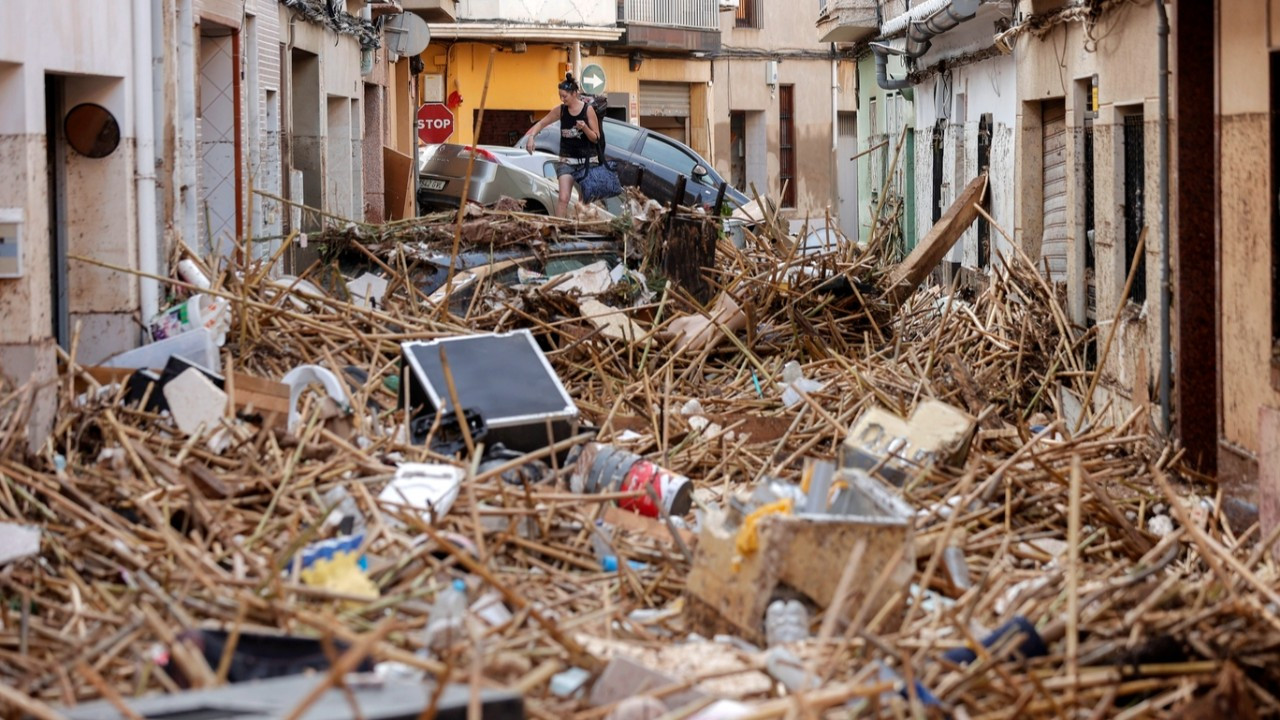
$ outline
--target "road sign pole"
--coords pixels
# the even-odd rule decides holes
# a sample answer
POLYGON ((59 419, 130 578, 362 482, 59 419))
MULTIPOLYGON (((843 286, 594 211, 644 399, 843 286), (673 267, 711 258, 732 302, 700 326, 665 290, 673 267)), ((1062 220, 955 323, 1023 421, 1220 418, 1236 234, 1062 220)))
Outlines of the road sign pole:
MULTIPOLYGON (((419 213, 417 199, 420 189, 421 180, 419 171, 421 142, 417 126, 416 112, 414 121, 411 125, 413 140, 413 157, 411 165, 412 178, 412 195, 410 217, 417 217, 419 213)), ((418 100, 420 96, 419 88, 420 78, 414 78, 410 85, 410 92, 411 96, 409 107, 418 107, 418 100)))

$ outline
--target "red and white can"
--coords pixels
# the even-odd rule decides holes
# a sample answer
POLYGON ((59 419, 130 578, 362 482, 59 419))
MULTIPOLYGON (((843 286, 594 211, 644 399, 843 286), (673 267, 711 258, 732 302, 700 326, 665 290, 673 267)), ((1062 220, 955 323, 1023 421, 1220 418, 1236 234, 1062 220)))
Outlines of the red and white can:
POLYGON ((645 460, 640 460, 633 465, 622 480, 619 491, 625 493, 640 491, 645 493, 638 497, 621 499, 618 503, 619 507, 650 517, 659 517, 663 514, 662 510, 673 516, 681 516, 688 512, 692 503, 692 484, 687 477, 673 473, 645 460))
POLYGON ((570 486, 574 491, 587 493, 608 492, 628 493, 641 492, 640 496, 622 499, 618 503, 619 507, 649 517, 660 517, 664 510, 670 515, 681 516, 688 512, 692 504, 692 484, 687 477, 673 473, 631 452, 599 443, 591 443, 582 448, 578 456, 574 473, 570 476, 570 486))

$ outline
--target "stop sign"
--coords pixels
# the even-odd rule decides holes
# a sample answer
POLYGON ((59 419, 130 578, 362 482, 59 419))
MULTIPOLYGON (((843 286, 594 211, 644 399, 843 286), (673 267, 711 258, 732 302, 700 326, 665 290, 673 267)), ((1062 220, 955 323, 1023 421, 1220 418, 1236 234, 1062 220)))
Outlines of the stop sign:
POLYGON ((436 144, 445 142, 454 131, 454 115, 445 104, 436 102, 422 104, 417 113, 417 129, 420 140, 426 144, 436 144))

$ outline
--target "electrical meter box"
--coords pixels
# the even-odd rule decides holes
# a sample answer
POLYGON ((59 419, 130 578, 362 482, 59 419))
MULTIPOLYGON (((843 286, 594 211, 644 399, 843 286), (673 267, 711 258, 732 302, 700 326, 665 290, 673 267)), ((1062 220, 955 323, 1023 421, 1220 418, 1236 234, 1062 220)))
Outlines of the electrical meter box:
POLYGON ((21 209, 0 208, 0 279, 23 277, 22 253, 23 214, 21 209))

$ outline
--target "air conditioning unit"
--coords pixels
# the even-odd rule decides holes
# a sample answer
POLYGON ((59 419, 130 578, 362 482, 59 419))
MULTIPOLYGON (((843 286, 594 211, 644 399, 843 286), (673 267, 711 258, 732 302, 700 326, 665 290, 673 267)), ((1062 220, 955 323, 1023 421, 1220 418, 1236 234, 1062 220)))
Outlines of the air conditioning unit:
POLYGON ((740 0, 719 0, 719 11, 736 11, 740 5, 740 0))

